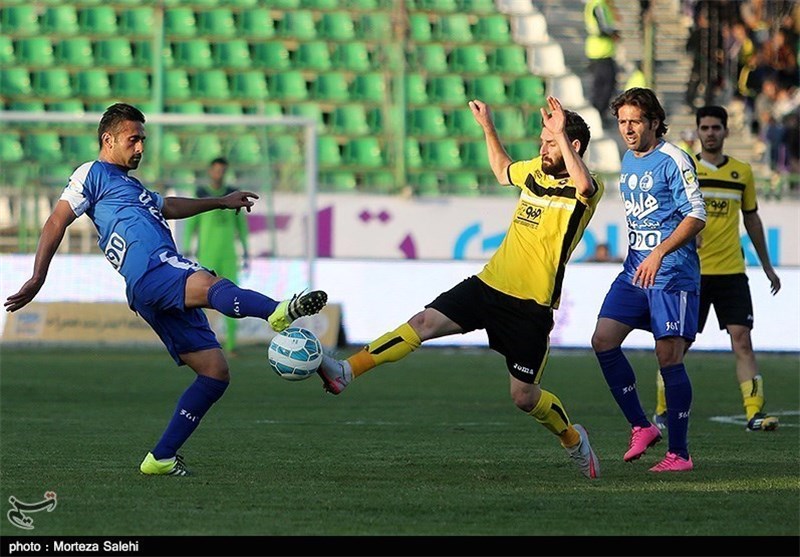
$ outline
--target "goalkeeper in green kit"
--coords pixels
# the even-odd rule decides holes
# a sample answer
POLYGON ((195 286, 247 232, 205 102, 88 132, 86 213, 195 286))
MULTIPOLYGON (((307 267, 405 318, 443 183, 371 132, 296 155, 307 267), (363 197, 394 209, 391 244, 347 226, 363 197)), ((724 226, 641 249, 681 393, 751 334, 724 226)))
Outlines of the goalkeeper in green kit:
MULTIPOLYGON (((199 263, 219 276, 226 278, 236 283, 238 278, 239 264, 239 256, 237 252, 237 236, 242 248, 242 268, 247 269, 249 265, 248 250, 248 229, 245 212, 236 211, 211 211, 194 216, 186 221, 184 236, 184 253, 195 253, 199 263), (197 237, 197 250, 191 249, 195 234, 197 237)), ((228 161, 223 158, 216 158, 210 164, 208 171, 210 182, 207 187, 199 187, 196 193, 197 197, 222 197, 232 192, 233 188, 225 186, 225 175, 228 169, 228 161)), ((235 356, 237 319, 225 317, 227 328, 224 347, 230 356, 235 356)))

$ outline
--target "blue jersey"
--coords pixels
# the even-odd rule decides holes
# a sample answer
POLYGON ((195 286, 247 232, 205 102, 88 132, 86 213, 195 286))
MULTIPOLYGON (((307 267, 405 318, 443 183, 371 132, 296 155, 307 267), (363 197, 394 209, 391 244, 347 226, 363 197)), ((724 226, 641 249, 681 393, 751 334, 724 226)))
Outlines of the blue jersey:
MULTIPOLYGON (((628 251, 622 274, 631 281, 637 268, 653 249, 670 236, 685 217, 689 216, 705 221, 706 217, 704 202, 698 183, 694 162, 689 155, 673 144, 662 140, 654 150, 641 157, 636 157, 629 149, 623 157, 619 186, 621 196, 624 203, 628 230, 628 251)), ((700 267, 695 238, 690 242, 664 257, 652 288, 699 292, 700 267)))
POLYGON ((67 201, 77 216, 85 213, 93 222, 99 235, 98 245, 112 266, 126 279, 126 296, 131 304, 134 300, 133 289, 137 283, 148 270, 164 262, 164 258, 175 254, 177 250, 169 225, 161 212, 164 202, 161 195, 145 188, 139 180, 128 175, 127 170, 116 165, 98 160, 84 163, 74 171, 60 199, 67 201))

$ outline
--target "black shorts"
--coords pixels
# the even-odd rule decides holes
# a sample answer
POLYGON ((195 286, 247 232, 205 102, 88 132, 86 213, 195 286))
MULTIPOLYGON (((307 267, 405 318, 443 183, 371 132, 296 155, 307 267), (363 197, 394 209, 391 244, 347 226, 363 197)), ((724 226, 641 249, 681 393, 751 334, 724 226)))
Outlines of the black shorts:
POLYGON ((713 304, 718 321, 720 329, 725 330, 728 325, 741 325, 753 329, 753 308, 748 279, 745 273, 725 275, 701 275, 700 310, 698 332, 702 332, 709 314, 710 308, 713 304))
POLYGON ((525 383, 539 384, 549 351, 549 335, 553 327, 553 309, 538 304, 531 300, 518 299, 491 288, 476 276, 472 276, 439 296, 426 306, 437 310, 459 325, 465 333, 479 329, 486 329, 490 348, 505 356, 508 369, 512 376, 525 383))

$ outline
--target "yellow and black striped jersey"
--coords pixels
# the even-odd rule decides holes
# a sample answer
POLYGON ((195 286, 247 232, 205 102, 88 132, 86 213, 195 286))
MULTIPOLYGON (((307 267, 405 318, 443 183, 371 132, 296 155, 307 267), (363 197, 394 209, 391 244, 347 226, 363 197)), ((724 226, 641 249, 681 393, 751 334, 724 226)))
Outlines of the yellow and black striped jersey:
POLYGON ((513 220, 501 245, 478 275, 480 279, 493 288, 514 297, 534 301, 543 306, 558 308, 566 263, 577 245, 603 194, 604 184, 596 175, 591 174, 597 189, 590 199, 578 194, 570 177, 566 174, 556 177, 545 174, 541 168, 541 156, 531 160, 514 162, 508 168, 508 177, 512 185, 522 189, 513 220))
POLYGON ((696 156, 698 181, 705 201, 707 218, 705 227, 701 233, 701 242, 698 251, 701 264, 701 275, 737 274, 745 272, 745 263, 740 238, 740 212, 752 212, 757 210, 756 194, 753 173, 750 165, 727 155, 722 164, 717 166, 704 160, 696 156))

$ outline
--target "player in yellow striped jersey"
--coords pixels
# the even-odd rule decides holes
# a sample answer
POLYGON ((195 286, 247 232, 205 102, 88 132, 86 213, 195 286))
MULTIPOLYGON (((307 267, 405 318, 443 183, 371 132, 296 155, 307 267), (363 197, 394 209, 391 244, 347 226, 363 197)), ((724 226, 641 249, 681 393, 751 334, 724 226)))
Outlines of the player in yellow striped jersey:
MULTIPOLYGON (((703 330, 712 304, 721 329, 727 329, 736 359, 736 371, 748 423, 746 429, 768 431, 778 428, 778 419, 763 412, 764 400, 763 379, 759 373, 751 339, 751 330, 753 326, 753 308, 739 234, 740 212, 745 227, 771 285, 773 296, 781 289, 780 279, 771 265, 761 220, 759 216, 753 174, 750 165, 723 153, 724 140, 728 135, 728 113, 721 106, 704 106, 696 112, 697 133, 701 143, 701 151, 697 157, 697 173, 701 190, 705 200, 707 219, 698 250, 701 264, 701 283, 699 333, 703 330)), ((655 422, 661 429, 665 427, 666 402, 663 383, 659 374, 655 422)))
POLYGON ((379 365, 400 360, 418 348, 426 340, 481 329, 486 330, 490 347, 504 356, 509 373, 511 398, 518 408, 532 417, 559 438, 561 444, 587 478, 599 477, 599 463, 591 448, 586 430, 579 424, 572 424, 559 398, 539 386, 549 351, 549 335, 553 325, 553 311, 558 308, 566 264, 590 220, 603 193, 603 182, 588 170, 582 158, 590 139, 589 127, 577 113, 564 110, 557 98, 547 97, 548 107, 541 110, 543 123, 539 156, 527 161, 512 162, 499 140, 489 106, 478 100, 469 101, 469 107, 484 133, 491 167, 499 183, 518 187, 521 191, 512 222, 501 245, 481 271, 440 295, 405 323, 378 338, 343 362, 325 355, 319 373, 328 392, 338 395, 355 378, 379 365))

